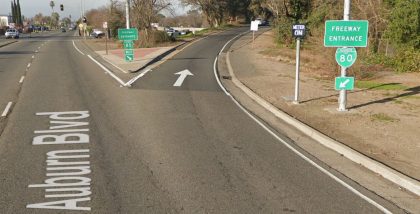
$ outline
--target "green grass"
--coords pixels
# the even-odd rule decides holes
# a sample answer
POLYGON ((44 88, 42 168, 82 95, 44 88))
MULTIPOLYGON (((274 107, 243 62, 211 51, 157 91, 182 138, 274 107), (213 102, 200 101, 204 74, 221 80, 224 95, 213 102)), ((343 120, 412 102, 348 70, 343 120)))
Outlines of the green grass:
POLYGON ((360 89, 364 89, 383 90, 404 90, 408 89, 408 87, 403 85, 400 83, 382 83, 371 81, 356 81, 355 86, 360 89))
POLYGON ((389 122, 395 122, 399 121, 399 120, 388 115, 384 113, 378 113, 380 114, 375 114, 371 115, 371 119, 372 121, 389 122))

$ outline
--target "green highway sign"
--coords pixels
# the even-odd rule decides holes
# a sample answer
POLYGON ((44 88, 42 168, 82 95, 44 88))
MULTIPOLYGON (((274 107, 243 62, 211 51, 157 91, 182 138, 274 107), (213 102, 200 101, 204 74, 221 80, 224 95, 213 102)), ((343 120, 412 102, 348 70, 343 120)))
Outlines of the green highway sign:
POLYGON ((123 45, 124 49, 134 49, 134 45, 133 41, 129 40, 125 40, 127 41, 123 41, 123 45))
POLYGON ((337 77, 335 80, 335 90, 354 90, 354 84, 355 82, 354 77, 337 77))
POLYGON ((341 20, 327 20, 325 24, 324 47, 367 47, 368 39, 368 26, 369 24, 367 20, 351 20, 347 21, 341 20))
POLYGON ((125 61, 130 62, 134 60, 134 55, 126 54, 125 57, 125 61))
POLYGON ((337 63, 342 67, 347 68, 352 66, 355 62, 357 58, 357 52, 355 48, 338 48, 335 55, 337 63))
POLYGON ((134 55, 134 50, 130 49, 125 49, 124 52, 125 55, 134 55))
POLYGON ((118 39, 121 40, 138 40, 138 30, 136 28, 124 29, 120 28, 119 30, 118 28, 118 39))

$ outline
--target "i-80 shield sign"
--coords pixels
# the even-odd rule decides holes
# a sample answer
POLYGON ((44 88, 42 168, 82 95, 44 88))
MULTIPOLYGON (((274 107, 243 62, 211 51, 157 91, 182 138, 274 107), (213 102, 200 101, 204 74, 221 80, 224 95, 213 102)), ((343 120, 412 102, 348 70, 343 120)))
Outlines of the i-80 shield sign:
POLYGON ((357 58, 357 52, 355 48, 338 48, 336 52, 336 62, 342 67, 347 68, 352 66, 355 62, 357 58))

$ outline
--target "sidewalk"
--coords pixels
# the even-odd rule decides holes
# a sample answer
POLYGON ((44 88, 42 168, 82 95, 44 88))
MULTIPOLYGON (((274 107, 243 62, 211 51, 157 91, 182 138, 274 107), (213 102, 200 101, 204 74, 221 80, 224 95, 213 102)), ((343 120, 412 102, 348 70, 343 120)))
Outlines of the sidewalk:
POLYGON ((230 61, 236 76, 241 82, 258 95, 276 107, 304 123, 359 152, 388 166, 418 181, 420 177, 420 134, 418 130, 420 122, 420 74, 410 74, 388 75, 374 81, 382 82, 382 86, 402 85, 393 89, 379 90, 380 87, 373 87, 365 89, 358 89, 348 94, 348 106, 350 110, 348 113, 340 113, 336 111, 338 107, 338 92, 334 90, 334 80, 322 80, 310 73, 310 69, 306 69, 301 75, 301 104, 295 105, 284 99, 284 97, 291 97, 294 93, 294 75, 295 69, 294 65, 281 62, 275 58, 260 54, 274 45, 272 32, 267 32, 257 38, 253 48, 249 42, 253 38, 248 35, 241 38, 231 46, 230 61))

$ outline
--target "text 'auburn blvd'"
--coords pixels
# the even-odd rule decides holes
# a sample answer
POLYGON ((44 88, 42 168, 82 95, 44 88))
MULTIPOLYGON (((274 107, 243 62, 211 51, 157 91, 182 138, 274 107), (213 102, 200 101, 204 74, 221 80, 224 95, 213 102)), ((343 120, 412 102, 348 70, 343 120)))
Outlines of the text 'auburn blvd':
POLYGON ((38 113, 35 115, 48 117, 50 126, 48 130, 42 130, 33 132, 37 135, 33 138, 32 144, 38 146, 59 145, 64 147, 60 150, 54 150, 46 153, 46 177, 42 184, 30 184, 28 188, 45 188, 45 196, 39 199, 40 202, 33 203, 26 206, 27 208, 42 209, 75 210, 80 210, 89 211, 92 209, 88 205, 91 199, 91 179, 88 177, 91 173, 90 162, 89 137, 88 120, 90 116, 88 111, 73 111, 71 112, 50 112, 38 113), (66 146, 80 145, 80 148, 69 150, 66 146))

